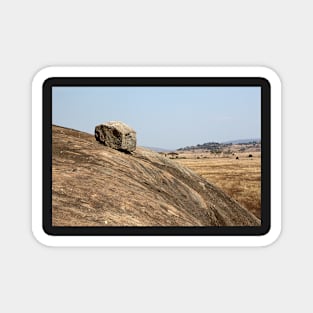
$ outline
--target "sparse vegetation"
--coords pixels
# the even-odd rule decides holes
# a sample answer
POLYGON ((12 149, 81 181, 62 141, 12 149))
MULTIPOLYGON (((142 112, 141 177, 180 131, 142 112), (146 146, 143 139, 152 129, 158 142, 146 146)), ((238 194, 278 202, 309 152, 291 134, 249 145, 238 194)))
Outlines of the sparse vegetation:
POLYGON ((198 144, 194 146, 188 146, 181 148, 180 148, 176 151, 189 151, 200 150, 215 151, 222 150, 226 152, 226 151, 230 151, 230 147, 234 146, 235 145, 241 146, 243 148, 242 152, 243 151, 247 148, 252 147, 256 147, 260 146, 260 141, 248 141, 244 140, 244 142, 233 143, 229 142, 225 143, 213 142, 209 142, 201 144, 198 144))
MULTIPOLYGON (((226 193, 237 201, 255 215, 260 218, 261 214, 261 153, 257 151, 253 153, 253 159, 249 154, 236 151, 236 156, 217 156, 213 154, 207 158, 198 158, 199 154, 185 151, 179 158, 178 162, 192 170, 220 188, 226 193)), ((249 148, 240 146, 246 150, 249 148)))

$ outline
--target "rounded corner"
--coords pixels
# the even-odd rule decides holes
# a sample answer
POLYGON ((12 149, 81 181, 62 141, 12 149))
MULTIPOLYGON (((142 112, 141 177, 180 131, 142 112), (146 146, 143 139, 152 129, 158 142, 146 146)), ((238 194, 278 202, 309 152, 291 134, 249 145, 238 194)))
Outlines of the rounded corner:
POLYGON ((281 87, 282 81, 280 76, 277 71, 270 67, 266 66, 261 66, 260 68, 259 66, 261 77, 261 78, 267 80, 270 85, 274 84, 280 87, 281 87))
POLYGON ((51 66, 46 66, 36 71, 32 79, 32 84, 34 87, 38 85, 38 84, 42 85, 53 76, 53 73, 55 69, 55 67, 51 66))
POLYGON ((274 228, 269 228, 269 230, 265 234, 261 236, 262 238, 262 242, 260 246, 263 247, 268 247, 274 244, 278 241, 281 236, 281 232, 282 232, 281 226, 277 226, 274 228))
POLYGON ((40 244, 46 247, 50 247, 53 245, 49 244, 51 235, 46 232, 43 228, 39 230, 33 227, 32 230, 32 234, 34 239, 40 244))

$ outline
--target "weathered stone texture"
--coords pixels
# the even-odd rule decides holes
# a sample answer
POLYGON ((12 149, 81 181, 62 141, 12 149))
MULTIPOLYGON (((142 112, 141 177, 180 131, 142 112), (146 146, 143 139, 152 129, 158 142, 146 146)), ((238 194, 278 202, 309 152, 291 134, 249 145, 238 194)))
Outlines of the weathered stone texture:
POLYGON ((130 127, 124 123, 117 121, 112 121, 99 125, 95 127, 95 136, 96 140, 109 147, 118 150, 130 152, 134 151, 136 148, 136 132, 130 127))

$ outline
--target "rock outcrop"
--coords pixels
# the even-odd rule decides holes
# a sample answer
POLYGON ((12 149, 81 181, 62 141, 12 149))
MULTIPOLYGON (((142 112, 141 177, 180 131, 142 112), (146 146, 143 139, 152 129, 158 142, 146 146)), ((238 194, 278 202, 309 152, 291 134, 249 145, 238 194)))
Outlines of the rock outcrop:
POLYGON ((117 121, 113 121, 102 124, 95 127, 95 136, 96 140, 109 147, 118 150, 129 152, 135 151, 136 147, 136 132, 132 128, 125 124, 121 122, 117 121))
POLYGON ((203 178, 177 162, 150 150, 139 147, 131 154, 123 153, 96 142, 92 135, 74 130, 53 126, 52 131, 52 222, 54 226, 255 226, 260 225, 260 220, 219 189, 203 178))

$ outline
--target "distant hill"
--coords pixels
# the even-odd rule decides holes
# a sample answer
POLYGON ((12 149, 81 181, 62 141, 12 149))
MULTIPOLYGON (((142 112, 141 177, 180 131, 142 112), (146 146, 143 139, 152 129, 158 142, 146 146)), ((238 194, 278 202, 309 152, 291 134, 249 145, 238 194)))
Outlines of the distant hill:
POLYGON ((96 141, 93 135, 61 127, 52 126, 52 225, 57 226, 251 226, 260 225, 260 220, 221 190, 187 168, 153 151, 140 147, 131 153, 126 153, 109 148, 96 141))
POLYGON ((256 143, 260 143, 261 141, 261 139, 257 139, 253 138, 255 139, 244 139, 232 140, 223 142, 223 144, 243 144, 256 143))
POLYGON ((225 148, 229 148, 233 145, 250 145, 248 144, 255 145, 261 143, 260 139, 238 139, 240 140, 235 140, 223 142, 222 143, 216 142, 209 142, 201 144, 198 144, 194 146, 188 146, 177 149, 177 151, 184 151, 202 149, 212 151, 222 150, 225 148))
POLYGON ((146 146, 142 148, 146 148, 156 152, 166 152, 175 151, 173 150, 167 149, 156 147, 149 147, 146 146))

